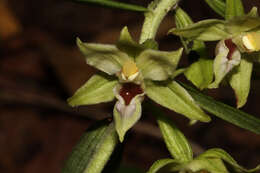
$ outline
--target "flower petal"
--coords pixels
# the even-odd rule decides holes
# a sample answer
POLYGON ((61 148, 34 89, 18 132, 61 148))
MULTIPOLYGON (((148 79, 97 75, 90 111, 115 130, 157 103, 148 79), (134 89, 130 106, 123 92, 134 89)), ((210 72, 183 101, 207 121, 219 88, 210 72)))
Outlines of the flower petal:
POLYGON ((227 74, 229 72, 236 66, 239 65, 241 58, 241 54, 237 48, 231 40, 228 40, 228 42, 232 42, 229 44, 232 44, 228 48, 224 40, 223 40, 218 43, 216 50, 217 55, 214 60, 214 64, 213 68, 214 68, 215 81, 211 84, 210 84, 208 88, 218 88, 218 87, 220 83, 227 74))
POLYGON ((76 91, 76 92, 72 97, 68 99, 68 103, 72 106, 86 105, 97 104, 103 102, 108 102, 113 100, 115 96, 114 97, 113 89, 118 83, 118 81, 107 76, 96 74, 91 77, 83 86, 76 91))
POLYGON ((150 49, 148 49, 144 51, 137 57, 136 62, 137 65, 142 75, 145 79, 157 80, 158 81, 165 80, 171 76, 175 70, 181 57, 183 49, 181 47, 179 50, 170 52, 162 51, 158 51, 150 49))
POLYGON ((120 71, 124 63, 125 62, 130 59, 126 53, 122 52, 119 50, 113 45, 104 44, 84 43, 78 38, 77 39, 77 44, 81 52, 82 52, 86 59, 87 63, 88 64, 110 75, 114 74, 120 71))
POLYGON ((144 93, 135 96, 127 106, 124 100, 118 93, 118 89, 114 89, 114 91, 118 100, 115 105, 114 108, 113 114, 115 123, 116 130, 119 136, 120 141, 123 142, 125 134, 136 122, 140 119, 142 110, 141 103, 142 102, 144 93))
POLYGON ((172 110, 185 116, 191 120, 199 120, 203 122, 208 122, 210 121, 210 117, 202 111, 198 105, 195 102, 189 93, 181 86, 176 82, 175 81, 165 84, 161 84, 158 82, 146 81, 146 86, 145 91, 148 97, 157 103, 172 110))

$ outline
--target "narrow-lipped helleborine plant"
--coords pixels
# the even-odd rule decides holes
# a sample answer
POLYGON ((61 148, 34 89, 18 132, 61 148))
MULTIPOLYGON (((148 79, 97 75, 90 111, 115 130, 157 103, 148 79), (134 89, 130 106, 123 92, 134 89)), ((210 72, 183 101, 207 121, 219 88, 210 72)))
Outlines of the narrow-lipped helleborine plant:
POLYGON ((77 43, 79 48, 85 57, 88 64, 107 74, 101 74, 95 75, 75 93, 75 95, 68 100, 71 106, 88 105, 111 101, 115 98, 118 98, 114 108, 114 118, 116 130, 121 141, 123 141, 125 133, 140 119, 141 113, 141 103, 145 95, 159 104, 186 116, 192 121, 197 120, 207 122, 211 120, 199 107, 185 89, 176 82, 173 81, 175 71, 182 53, 182 48, 176 51, 169 52, 156 50, 157 45, 153 41, 149 40, 143 44, 139 44, 133 41, 126 26, 121 32, 120 38, 116 45, 111 45, 87 43, 82 43, 78 38, 77 43), (116 76, 114 78, 108 75, 116 76), (154 46, 147 47, 152 44, 154 46))
MULTIPOLYGON (((260 19, 258 16, 257 9, 255 6, 248 14, 244 14, 242 6, 236 14, 230 15, 232 14, 226 15, 226 20, 212 19, 203 20, 193 24, 187 26, 182 28, 175 28, 170 30, 169 32, 179 36, 187 38, 188 40, 211 41, 215 41, 220 40, 216 47, 216 56, 214 60, 214 69, 215 81, 208 86, 208 88, 218 88, 220 83, 229 72, 231 72, 228 79, 231 86, 234 90, 236 95, 237 101, 237 108, 242 107, 246 103, 250 88, 250 82, 253 65, 252 66, 252 61, 259 61, 260 53, 259 55, 260 45, 260 19)), ((226 10, 228 13, 228 9, 226 10)))
MULTIPOLYGON (((99 72, 91 77, 68 101, 71 106, 91 105, 116 100, 113 111, 113 120, 107 120, 99 122, 93 127, 88 129, 72 152, 63 169, 63 173, 104 173, 110 165, 110 160, 115 165, 119 165, 117 160, 111 159, 113 153, 118 154, 116 148, 119 141, 123 142, 126 132, 140 119, 142 110, 141 104, 145 96, 157 103, 167 108, 185 116, 193 123, 197 121, 210 122, 210 118, 200 107, 212 114, 224 120, 260 135, 260 120, 237 109, 206 96, 184 83, 177 82, 175 77, 183 72, 189 81, 200 89, 211 88, 217 88, 223 79, 229 77, 230 83, 238 98, 237 107, 243 106, 246 102, 250 87, 250 80, 252 69, 252 60, 260 58, 260 21, 255 7, 245 16, 241 0, 204 0, 219 14, 225 16, 227 20, 211 19, 193 23, 189 15, 178 6, 178 0, 156 0, 150 3, 147 8, 111 0, 74 0, 81 2, 85 2, 133 11, 144 12, 145 19, 143 25, 139 43, 135 42, 128 31, 127 26, 122 29, 118 42, 114 45, 91 43, 84 43, 77 38, 77 44, 88 65, 95 67, 99 72), (180 36, 187 54, 193 51, 200 56, 199 60, 187 68, 177 69, 178 64, 183 52, 183 48, 173 51, 159 51, 155 36, 161 22, 168 12, 175 10, 176 27, 169 32, 180 36), (219 41, 216 50, 216 56, 214 60, 207 57, 207 48, 204 41, 215 41, 219 41)), ((190 145, 180 130, 155 106, 150 106, 149 111, 155 116, 164 141, 172 157, 156 161, 150 168, 148 173, 176 172, 181 173, 252 173, 260 170, 260 165, 253 169, 248 170, 238 165, 234 159, 222 149, 209 149, 195 158, 190 145)))

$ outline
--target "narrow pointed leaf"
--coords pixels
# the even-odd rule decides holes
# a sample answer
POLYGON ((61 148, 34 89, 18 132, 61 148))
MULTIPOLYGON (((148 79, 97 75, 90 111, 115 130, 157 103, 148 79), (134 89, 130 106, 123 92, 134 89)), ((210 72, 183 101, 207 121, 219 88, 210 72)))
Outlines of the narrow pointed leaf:
POLYGON ((170 52, 153 50, 151 49, 146 50, 141 53, 136 60, 136 63, 142 74, 145 79, 158 80, 158 81, 165 80, 172 76, 177 66, 182 54, 183 49, 181 47, 179 50, 170 52))
POLYGON ((130 57, 134 58, 140 54, 145 48, 144 46, 137 43, 133 40, 129 32, 127 27, 124 27, 121 32, 119 40, 116 45, 118 49, 120 49, 122 51, 127 53, 130 57))
POLYGON ((194 160, 186 166, 185 170, 193 172, 203 172, 218 173, 229 173, 224 164, 222 160, 217 158, 206 159, 202 158, 197 158, 194 160))
POLYGON ((191 147, 182 132, 175 126, 173 122, 162 114, 158 109, 154 109, 153 111, 156 115, 157 121, 158 124, 163 137, 169 152, 170 152, 172 156, 175 160, 181 162, 179 163, 187 162, 191 161, 193 158, 193 153, 191 147))
POLYGON ((184 28, 175 28, 170 30, 169 33, 171 33, 180 36, 185 37, 191 40, 211 41, 221 40, 229 36, 229 35, 225 30, 224 21, 215 19, 207 19, 209 20, 204 20, 190 25, 184 28))
POLYGON ((113 88, 118 84, 118 80, 109 77, 98 74, 96 74, 91 77, 81 88, 80 87, 72 97, 68 99, 68 103, 72 106, 88 105, 95 104, 103 102, 107 102, 112 101, 115 97, 113 92, 113 88))
POLYGON ((129 58, 127 54, 121 51, 113 45, 104 44, 86 43, 81 42, 80 39, 77 39, 77 44, 80 50, 85 57, 87 64, 88 64, 110 75, 114 74, 120 71, 124 63, 125 62, 129 60, 129 58))
POLYGON ((225 13, 226 5, 224 1, 222 0, 205 0, 206 3, 218 14, 223 17, 225 17, 225 13))
POLYGON ((144 12, 148 11, 148 9, 142 6, 131 4, 120 2, 112 0, 74 0, 75 2, 91 4, 103 6, 107 7, 120 9, 125 10, 131 11, 144 12))
POLYGON ((221 149, 217 148, 213 148, 213 149, 208 150, 200 155, 199 158, 217 158, 221 159, 226 162, 233 166, 234 167, 239 170, 243 173, 252 173, 260 170, 260 166, 259 164, 256 168, 250 169, 246 169, 239 165, 227 152, 221 149))
POLYGON ((178 161, 177 161, 173 159, 160 159, 162 160, 158 160, 155 162, 153 164, 149 169, 147 173, 156 173, 165 167, 169 165, 173 166, 174 168, 174 165, 178 165, 179 164, 178 161))
POLYGON ((221 102, 216 101, 212 98, 203 94, 189 86, 182 83, 182 84, 187 90, 197 103, 204 109, 210 113, 222 119, 240 127, 248 130, 257 134, 260 134, 260 119, 257 118, 244 112, 225 104, 221 102))
POLYGON ((250 89, 251 77, 253 67, 253 63, 242 57, 240 65, 236 67, 232 73, 230 80, 230 82, 229 80, 231 86, 235 92, 236 97, 237 101, 237 108, 239 108, 243 106, 247 101, 247 98, 249 94, 250 89))
POLYGON ((104 167, 108 161, 112 153, 118 142, 118 137, 113 123, 110 123, 107 121, 100 122, 94 127, 88 130, 81 138, 79 142, 75 147, 72 152, 69 158, 66 162, 64 167, 61 173, 101 173, 104 167))
MULTIPOLYGON (((233 34, 241 34, 241 32, 245 32, 253 30, 258 28, 259 30, 260 23, 260 19, 259 17, 243 16, 241 17, 230 20, 226 22, 225 27, 226 31, 233 34)), ((252 13, 251 15, 253 15, 252 13)))
POLYGON ((200 58, 199 60, 188 67, 184 74, 185 74, 186 78, 192 82, 195 86, 201 90, 202 90, 208 87, 208 85, 212 82, 213 78, 213 60, 200 58))
POLYGON ((146 82, 146 87, 145 91, 148 97, 157 103, 187 117, 191 120, 199 120, 203 122, 208 122, 210 121, 210 117, 203 112, 186 90, 177 83, 175 82, 171 82, 167 84, 163 84, 156 82, 146 82))
POLYGON ((244 14, 244 8, 241 0, 226 0, 225 19, 227 20, 232 19, 236 17, 243 16, 244 14))

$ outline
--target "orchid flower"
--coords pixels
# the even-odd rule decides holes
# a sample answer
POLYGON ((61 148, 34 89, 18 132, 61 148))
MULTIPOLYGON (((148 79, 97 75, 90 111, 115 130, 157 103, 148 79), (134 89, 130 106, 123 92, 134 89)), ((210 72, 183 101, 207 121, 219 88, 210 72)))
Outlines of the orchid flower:
POLYGON ((175 74, 175 71, 182 54, 183 48, 169 52, 156 50, 156 43, 148 39, 144 44, 139 44, 134 41, 128 31, 126 26, 121 32, 119 40, 116 45, 88 43, 84 43, 77 39, 77 45, 84 56, 88 65, 90 65, 103 72, 94 75, 79 89, 76 92, 68 101, 71 106, 75 106, 97 104, 103 102, 108 102, 117 99, 114 108, 113 114, 116 130, 119 136, 120 141, 122 142, 127 131, 140 119, 142 109, 141 104, 145 95, 157 103, 176 112, 184 115, 192 121, 198 121, 206 122, 210 121, 210 117, 204 113, 185 89, 176 82, 172 80, 175 74))
POLYGON ((242 107, 246 103, 250 88, 250 82, 252 70, 253 67, 252 62, 255 61, 259 62, 260 54, 260 19, 258 16, 257 9, 255 6, 248 14, 240 16, 236 16, 227 20, 211 19, 204 20, 187 26, 183 28, 174 28, 169 31, 171 33, 185 38, 189 40, 210 41, 219 41, 219 43, 217 44, 215 53, 216 55, 213 66, 214 71, 215 81, 208 86, 208 88, 217 88, 221 82, 227 75, 229 73, 229 82, 231 86, 235 92, 237 100, 237 108, 242 107))

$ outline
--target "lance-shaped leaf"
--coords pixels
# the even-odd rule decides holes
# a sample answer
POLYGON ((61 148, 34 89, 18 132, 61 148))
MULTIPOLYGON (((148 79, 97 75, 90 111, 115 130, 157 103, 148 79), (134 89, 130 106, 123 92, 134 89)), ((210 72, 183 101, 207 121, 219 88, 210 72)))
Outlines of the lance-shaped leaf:
POLYGON ((125 10, 141 12, 145 12, 149 10, 148 9, 142 6, 131 4, 120 2, 112 0, 75 0, 75 2, 84 3, 92 4, 97 5, 113 8, 115 8, 125 10))
POLYGON ((212 82, 213 78, 213 60, 201 58, 199 60, 188 67, 184 74, 185 74, 186 78, 192 82, 195 86, 201 90, 208 87, 208 85, 212 82))
MULTIPOLYGON (((231 77, 229 81, 229 82, 231 86, 235 92, 236 97, 237 101, 237 108, 239 108, 243 106, 246 103, 247 99, 250 89, 251 76, 253 67, 253 63, 242 57, 240 65, 236 67, 232 73, 231 77)), ((244 54, 243 56, 245 56, 244 54)))
POLYGON ((223 17, 225 17, 225 13, 226 5, 224 1, 222 0, 205 0, 206 3, 218 14, 223 17))
POLYGON ((144 51, 140 54, 136 60, 136 63, 143 76, 145 79, 158 80, 158 81, 165 80, 172 76, 177 66, 182 54, 183 49, 181 47, 179 50, 170 52, 153 50, 152 49, 148 49, 144 51))
POLYGON ((153 164, 149 169, 147 173, 156 173, 160 171, 164 168, 168 166, 174 167, 179 165, 179 162, 173 159, 162 159, 158 160, 155 162, 153 164))
POLYGON ((72 152, 69 158, 66 162, 64 167, 61 173, 101 173, 103 169, 110 157, 112 153, 118 142, 118 137, 113 123, 109 123, 107 120, 98 123, 93 127, 87 130, 87 131, 81 138, 79 142, 75 147, 72 152))
POLYGON ((221 159, 231 165, 238 170, 239 173, 251 173, 256 172, 260 170, 260 166, 259 164, 256 168, 250 169, 246 169, 239 165, 228 153, 221 149, 217 148, 213 148, 213 149, 208 150, 200 155, 198 158, 208 158, 208 159, 212 158, 216 158, 221 159))
POLYGON ((120 37, 116 45, 118 49, 122 50, 120 51, 126 52, 129 56, 134 58, 138 56, 145 48, 144 46, 135 42, 132 38, 129 32, 127 27, 124 27, 121 32, 120 37))
POLYGON ((191 161, 193 158, 193 153, 191 147, 182 132, 175 126, 173 122, 162 114, 158 109, 154 109, 153 111, 156 116, 159 127, 167 147, 173 158, 181 163, 183 163, 191 161))
POLYGON ((260 134, 260 119, 257 118, 244 112, 225 104, 221 102, 215 101, 214 99, 199 92, 193 88, 189 86, 182 83, 182 86, 184 86, 197 103, 204 109, 210 113, 224 120, 236 125, 240 127, 248 130, 257 134, 260 134))
POLYGON ((145 93, 136 95, 130 102, 131 103, 126 103, 123 97, 120 95, 118 93, 119 88, 116 88, 114 91, 118 100, 114 107, 114 111, 113 112, 116 129, 117 132, 119 136, 120 141, 123 142, 126 132, 140 119, 142 110, 141 104, 143 97, 144 94, 145 93))
POLYGON ((202 172, 219 173, 229 173, 224 164, 222 160, 221 159, 213 158, 207 159, 209 158, 204 159, 204 158, 197 159, 197 158, 193 160, 193 161, 186 165, 187 166, 183 169, 186 170, 188 173, 189 171, 194 172, 202 172))
POLYGON ((209 88, 218 88, 219 85, 222 80, 227 74, 229 72, 236 66, 239 65, 241 58, 241 54, 234 43, 233 44, 232 40, 221 40, 217 46, 216 51, 217 55, 214 60, 214 70, 215 80, 211 85, 210 83, 209 88))
POLYGON ((79 38, 77 38, 77 44, 81 52, 82 52, 86 59, 87 64, 88 64, 110 75, 114 74, 120 71, 123 65, 129 58, 127 54, 121 51, 116 47, 113 45, 103 44, 85 43, 81 42, 79 38))
POLYGON ((215 19, 207 19, 209 20, 204 20, 190 25, 184 28, 173 28, 168 32, 179 36, 185 37, 192 40, 210 41, 220 40, 229 36, 229 33, 226 32, 225 29, 224 21, 215 19))
POLYGON ((177 83, 175 82, 171 82, 166 86, 157 82, 148 82, 147 80, 146 85, 145 91, 147 95, 147 96, 157 103, 174 111, 183 115, 187 117, 191 120, 199 120, 203 122, 208 122, 210 121, 210 117, 203 112, 186 90, 177 83))
POLYGON ((95 104, 103 102, 107 102, 112 101, 115 97, 113 92, 113 88, 118 84, 118 81, 108 76, 100 75, 101 74, 96 74, 91 77, 82 87, 78 89, 74 95, 70 98, 69 97, 68 102, 71 106, 75 106, 86 105, 95 104))
POLYGON ((244 8, 241 0, 226 0, 225 18, 227 20, 232 19, 236 17, 239 17, 244 15, 244 8))

